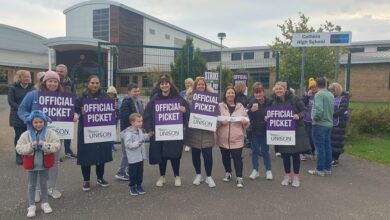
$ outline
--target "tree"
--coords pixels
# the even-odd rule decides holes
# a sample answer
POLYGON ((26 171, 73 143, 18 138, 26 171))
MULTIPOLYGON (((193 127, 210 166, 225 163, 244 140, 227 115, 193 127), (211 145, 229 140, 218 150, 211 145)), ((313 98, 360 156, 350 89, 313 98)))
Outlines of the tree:
MULTIPOLYGON (((274 53, 278 51, 280 52, 280 67, 281 79, 287 81, 292 85, 299 84, 300 80, 301 64, 301 48, 296 48, 291 46, 292 37, 293 33, 318 32, 337 32, 341 31, 341 27, 332 23, 329 21, 325 21, 317 30, 309 26, 309 17, 306 17, 303 13, 299 13, 299 22, 293 22, 290 18, 281 25, 277 25, 281 31, 281 37, 276 37, 274 42, 271 48, 274 53)), ((305 78, 324 76, 330 78, 334 78, 334 70, 336 59, 336 47, 307 47, 305 50, 305 78)))
POLYGON ((184 90, 184 80, 189 77, 193 77, 194 78, 198 76, 202 76, 207 69, 207 63, 205 59, 201 57, 200 49, 198 48, 193 52, 194 45, 193 44, 193 39, 187 36, 185 44, 184 44, 181 51, 176 51, 175 56, 174 63, 171 63, 170 67, 171 71, 171 75, 174 82, 177 87, 184 90))

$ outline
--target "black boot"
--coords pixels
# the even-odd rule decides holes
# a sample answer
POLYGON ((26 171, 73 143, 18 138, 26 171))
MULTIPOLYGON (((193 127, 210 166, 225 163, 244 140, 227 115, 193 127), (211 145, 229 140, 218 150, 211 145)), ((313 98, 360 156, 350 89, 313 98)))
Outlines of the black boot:
POLYGON ((22 155, 21 155, 17 153, 16 154, 16 164, 21 165, 23 164, 23 159, 22 155))

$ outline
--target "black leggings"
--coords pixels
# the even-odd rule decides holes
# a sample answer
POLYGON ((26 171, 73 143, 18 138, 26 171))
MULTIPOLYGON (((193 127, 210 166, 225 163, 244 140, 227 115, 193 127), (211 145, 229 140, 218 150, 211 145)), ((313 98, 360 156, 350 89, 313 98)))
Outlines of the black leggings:
POLYGON ((206 175, 211 177, 213 160, 212 155, 212 147, 207 147, 209 148, 204 148, 200 149, 196 148, 192 148, 192 162, 196 172, 196 174, 201 174, 201 152, 204 160, 206 175))
POLYGON ((129 185, 130 187, 137 186, 141 186, 143 181, 143 161, 141 161, 136 163, 130 164, 129 165, 129 185))
MULTIPOLYGON (((174 173, 174 176, 181 176, 179 175, 180 163, 180 158, 176 158, 174 159, 170 159, 172 168, 174 173)), ((160 176, 165 176, 166 172, 167 164, 167 158, 162 158, 162 160, 159 164, 160 176)))
POLYGON ((298 153, 292 153, 294 154, 286 153, 282 153, 283 162, 285 171, 286 175, 287 174, 291 173, 291 156, 293 160, 293 168, 294 174, 299 174, 300 168, 300 154, 298 153))
MULTIPOLYGON (((82 176, 83 174, 84 181, 90 181, 91 167, 92 166, 81 166, 82 176)), ((102 164, 96 165, 96 173, 97 179, 103 179, 105 165, 104 163, 102 164)))
POLYGON ((14 141, 14 145, 16 148, 17 142, 24 131, 25 132, 27 129, 27 127, 13 127, 14 129, 15 134, 14 141))
POLYGON ((226 172, 232 173, 231 162, 231 157, 233 160, 234 166, 236 174, 236 177, 242 177, 243 167, 242 152, 243 148, 233 149, 227 149, 220 147, 220 149, 222 156, 222 161, 226 172))

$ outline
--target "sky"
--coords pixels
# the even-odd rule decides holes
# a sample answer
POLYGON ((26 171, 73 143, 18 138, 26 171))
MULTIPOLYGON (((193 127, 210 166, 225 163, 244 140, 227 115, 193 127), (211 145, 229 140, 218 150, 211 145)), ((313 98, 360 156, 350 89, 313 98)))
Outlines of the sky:
MULTIPOLYGON (((208 39, 219 42, 217 35, 221 31, 227 35, 223 42, 226 47, 234 47, 266 46, 272 44, 275 38, 281 34, 280 29, 276 26, 282 24, 286 20, 298 21, 299 12, 310 18, 309 25, 316 29, 327 20, 342 27, 342 31, 352 31, 352 41, 390 40, 390 0, 384 0, 273 0, 211 0, 119 0, 115 0, 118 2, 192 32, 208 39)), ((0 9, 0 23, 27 30, 48 38, 65 36, 65 17, 63 10, 84 0, 14 0, 3 3, 0 9)))

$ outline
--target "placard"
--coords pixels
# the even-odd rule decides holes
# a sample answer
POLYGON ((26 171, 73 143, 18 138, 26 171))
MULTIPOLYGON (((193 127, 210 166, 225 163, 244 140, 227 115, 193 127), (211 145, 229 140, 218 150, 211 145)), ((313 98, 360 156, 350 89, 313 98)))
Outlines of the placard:
POLYGON ((179 109, 181 105, 181 99, 167 99, 165 100, 156 100, 154 104, 155 114, 155 137, 156 141, 180 140, 183 140, 183 116, 179 109))
POLYGON ((295 137, 295 120, 293 120, 294 111, 292 107, 288 106, 271 106, 266 109, 266 113, 268 117, 267 122, 267 145, 295 145, 296 142, 295 137))
POLYGON ((206 92, 201 92, 197 91, 193 93, 192 97, 191 114, 190 112, 189 127, 191 128, 195 128, 199 129, 212 131, 216 131, 217 125, 217 117, 219 112, 218 107, 219 100, 218 99, 218 94, 206 92))

